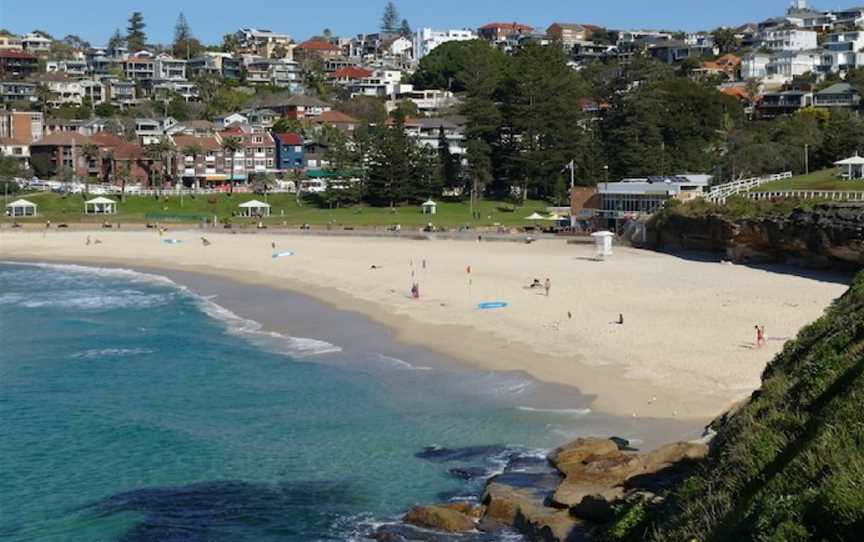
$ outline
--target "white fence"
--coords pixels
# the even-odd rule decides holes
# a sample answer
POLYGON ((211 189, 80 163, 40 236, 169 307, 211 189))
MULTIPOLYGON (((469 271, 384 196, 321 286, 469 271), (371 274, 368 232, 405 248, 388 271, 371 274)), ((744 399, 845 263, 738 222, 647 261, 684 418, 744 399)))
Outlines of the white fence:
POLYGON ((758 192, 752 192, 745 194, 745 197, 755 200, 792 199, 798 199, 802 200, 815 199, 850 202, 864 202, 864 191, 806 190, 786 190, 782 191, 758 192))
POLYGON ((766 183, 791 178, 793 172, 785 172, 783 173, 760 177, 739 180, 711 187, 706 197, 709 202, 720 204, 725 204, 727 199, 732 196, 736 195, 749 193, 749 191, 766 183))

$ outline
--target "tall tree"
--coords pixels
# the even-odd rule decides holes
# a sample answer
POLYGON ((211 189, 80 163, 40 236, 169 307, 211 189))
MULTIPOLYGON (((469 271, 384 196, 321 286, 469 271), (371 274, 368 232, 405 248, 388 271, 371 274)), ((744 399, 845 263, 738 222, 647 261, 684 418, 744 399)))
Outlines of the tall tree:
POLYGON ((124 46, 126 42, 126 38, 122 35, 120 30, 118 27, 108 42, 108 47, 112 49, 117 48, 124 46))
POLYGON ((243 147, 241 140, 236 137, 227 137, 222 141, 223 157, 223 165, 230 157, 231 163, 231 172, 229 182, 229 190, 231 195, 233 195, 234 179, 234 175, 236 171, 237 153, 241 151, 243 147))
POLYGON ((157 196, 161 196, 161 192, 164 187, 165 182, 170 169, 171 159, 176 150, 174 145, 169 138, 164 138, 145 147, 145 152, 151 163, 151 176, 155 172, 152 167, 158 163, 159 167, 158 173, 159 180, 156 184, 157 196))
POLYGON ((399 29, 400 18, 395 3, 390 0, 386 5, 382 16, 381 27, 382 32, 391 33, 396 33, 399 29))
POLYGON ((133 52, 145 49, 147 40, 144 30, 146 26, 142 13, 136 11, 129 17, 126 38, 127 47, 133 52))
POLYGON ((412 34, 412 30, 408 20, 403 18, 400 25, 399 32, 401 36, 406 37, 410 37, 412 34))
POLYGON ((439 126, 438 145, 438 156, 439 174, 440 180, 443 186, 448 189, 456 189, 462 187, 463 183, 461 172, 461 166, 460 157, 452 153, 450 147, 450 143, 447 137, 444 125, 439 126))
POLYGON ((178 17, 174 31, 174 40, 172 48, 174 57, 189 59, 197 55, 200 51, 202 47, 200 42, 193 35, 185 15, 181 12, 178 17))

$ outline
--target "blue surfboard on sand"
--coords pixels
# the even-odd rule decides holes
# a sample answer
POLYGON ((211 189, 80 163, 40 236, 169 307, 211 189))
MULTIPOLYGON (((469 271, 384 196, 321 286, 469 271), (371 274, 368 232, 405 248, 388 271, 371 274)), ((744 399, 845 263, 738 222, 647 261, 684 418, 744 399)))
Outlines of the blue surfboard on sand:
POLYGON ((508 307, 508 303, 501 301, 497 301, 493 302, 488 302, 480 303, 477 307, 481 310, 491 310, 500 309, 508 307))
POLYGON ((285 257, 290 257, 294 255, 294 252, 286 251, 287 252, 282 252, 274 253, 272 256, 273 259, 277 259, 285 257))

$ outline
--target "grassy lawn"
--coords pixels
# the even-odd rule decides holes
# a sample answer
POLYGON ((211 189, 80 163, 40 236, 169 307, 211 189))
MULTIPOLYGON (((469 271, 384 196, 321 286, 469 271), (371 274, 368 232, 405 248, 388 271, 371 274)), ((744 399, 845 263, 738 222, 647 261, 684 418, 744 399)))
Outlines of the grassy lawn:
POLYGON ((838 177, 837 168, 831 168, 810 173, 809 175, 802 175, 783 180, 767 183, 757 188, 753 189, 753 192, 764 192, 788 190, 830 190, 853 191, 864 191, 864 180, 844 180, 838 177))
MULTIPOLYGON (((310 204, 298 206, 292 194, 273 194, 266 198, 271 207, 272 216, 264 221, 269 224, 314 225, 332 224, 339 227, 386 226, 400 224, 404 227, 422 226, 430 222, 439 227, 450 229, 461 226, 491 226, 497 224, 508 226, 526 226, 531 224, 524 219, 535 211, 543 213, 548 203, 541 201, 528 201, 524 207, 498 201, 480 201, 477 210, 482 214, 479 220, 472 219, 468 202, 439 202, 437 216, 423 215, 419 206, 405 206, 394 209, 361 206, 329 210, 310 204), (501 211, 508 208, 514 210, 510 212, 501 211)), ((204 217, 218 216, 221 223, 229 220, 235 224, 250 224, 258 220, 232 217, 232 213, 239 211, 238 204, 254 199, 263 200, 263 196, 250 194, 186 196, 182 198, 171 196, 158 200, 151 196, 128 196, 125 202, 119 203, 119 214, 108 217, 83 215, 84 199, 81 195, 27 194, 8 197, 10 201, 22 197, 37 204, 39 215, 36 219, 19 219, 20 222, 89 222, 100 223, 107 218, 110 222, 188 222, 197 223, 204 217)), ((9 222, 9 218, 4 216, 0 221, 9 222)))

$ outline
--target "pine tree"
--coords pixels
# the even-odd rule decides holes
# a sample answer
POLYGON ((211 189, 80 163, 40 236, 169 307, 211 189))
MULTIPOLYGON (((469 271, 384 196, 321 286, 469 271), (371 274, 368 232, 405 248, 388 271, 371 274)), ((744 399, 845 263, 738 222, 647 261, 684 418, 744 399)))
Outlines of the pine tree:
POLYGON ((144 22, 143 14, 140 12, 133 12, 128 21, 126 41, 128 48, 133 52, 145 49, 147 38, 144 29, 146 25, 144 22))
POLYGON ((399 29, 399 23, 400 19, 398 10, 393 2, 389 1, 386 6, 382 17, 381 26, 382 32, 391 33, 396 33, 399 29))
POLYGON ((126 40, 121 33, 118 27, 108 42, 108 47, 112 49, 124 46, 126 40))
POLYGON ((449 189, 453 189, 462 185, 461 170, 461 166, 459 157, 451 152, 450 148, 450 144, 446 136, 445 129, 442 123, 439 129, 438 144, 438 155, 439 177, 443 186, 449 189))
POLYGON ((173 48, 172 46, 174 56, 180 58, 186 58, 187 60, 199 52, 201 47, 200 43, 193 35, 185 15, 181 12, 178 18, 175 26, 173 48))
POLYGON ((412 30, 408 21, 403 18, 400 27, 399 32, 401 36, 406 37, 410 37, 412 34, 412 30))

